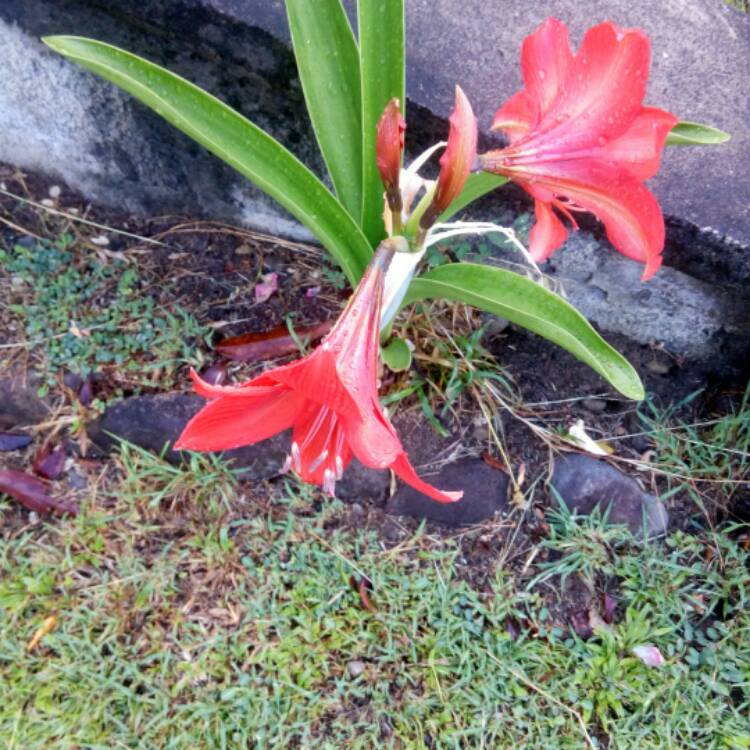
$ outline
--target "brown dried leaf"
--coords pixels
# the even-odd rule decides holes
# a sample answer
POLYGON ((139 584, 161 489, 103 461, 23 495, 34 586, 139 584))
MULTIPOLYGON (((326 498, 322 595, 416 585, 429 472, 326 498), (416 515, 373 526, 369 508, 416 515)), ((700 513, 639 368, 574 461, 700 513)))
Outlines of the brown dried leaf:
POLYGON ((77 516, 78 510, 76 505, 66 500, 54 498, 48 494, 48 489, 46 484, 30 474, 12 470, 0 471, 0 492, 7 494, 28 509, 40 513, 55 513, 59 515, 67 513, 77 516))
MULTIPOLYGON (((281 356, 299 351, 295 339, 291 336, 287 327, 283 325, 265 332, 256 332, 228 338, 216 344, 216 351, 223 356, 234 361, 253 362, 274 359, 281 356)), ((314 326, 301 328, 296 331, 297 336, 303 343, 308 344, 324 336, 332 328, 332 322, 328 321, 314 326)))
POLYGON ((67 456, 64 445, 53 446, 46 444, 37 451, 33 461, 33 469, 34 473, 48 480, 54 480, 58 478, 63 470, 67 456))

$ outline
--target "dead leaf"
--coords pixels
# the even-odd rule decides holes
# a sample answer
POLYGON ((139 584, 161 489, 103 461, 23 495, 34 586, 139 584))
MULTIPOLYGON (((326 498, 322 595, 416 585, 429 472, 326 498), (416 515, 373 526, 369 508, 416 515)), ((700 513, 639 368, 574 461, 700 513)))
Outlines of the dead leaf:
POLYGON ((368 578, 362 577, 358 578, 352 575, 349 581, 351 587, 359 594, 361 602, 364 608, 374 614, 379 612, 369 597, 368 590, 373 590, 373 584, 368 578))
POLYGON ((571 617, 571 623, 576 634, 583 640, 587 640, 592 637, 594 630, 590 620, 590 614, 588 608, 574 613, 571 617))
POLYGON ((0 471, 0 492, 7 494, 28 509, 40 513, 54 513, 60 515, 67 513, 77 515, 78 507, 69 501, 62 499, 56 499, 49 495, 47 485, 32 475, 27 473, 12 470, 0 471))
POLYGON ((0 433, 0 451, 14 451, 26 447, 32 442, 32 438, 26 435, 11 433, 0 433))
POLYGON ((602 617, 605 623, 610 624, 614 621, 616 608, 617 604, 617 600, 606 592, 601 593, 601 605, 602 617))
POLYGON ((64 445, 53 446, 46 444, 37 451, 33 461, 33 469, 34 473, 48 480, 54 480, 58 478, 63 470, 67 456, 64 445))
MULTIPOLYGON (((265 332, 245 334, 228 338, 216 344, 215 350, 224 357, 233 361, 252 362, 274 359, 287 354, 299 351, 297 344, 286 326, 282 325, 265 332)), ((332 321, 296 330, 297 338, 306 345, 323 337, 332 327, 332 321)))
POLYGON ((227 373, 227 362, 217 362, 208 367, 200 373, 202 380, 203 380, 211 385, 223 385, 226 379, 227 373))
POLYGON ((483 461, 492 468, 501 471, 507 471, 504 462, 497 458, 493 456, 487 451, 485 451, 482 456, 483 461))
POLYGON ((28 644, 25 651, 29 652, 33 651, 45 636, 49 634, 55 627, 57 622, 57 616, 53 614, 47 617, 39 628, 35 632, 28 644))

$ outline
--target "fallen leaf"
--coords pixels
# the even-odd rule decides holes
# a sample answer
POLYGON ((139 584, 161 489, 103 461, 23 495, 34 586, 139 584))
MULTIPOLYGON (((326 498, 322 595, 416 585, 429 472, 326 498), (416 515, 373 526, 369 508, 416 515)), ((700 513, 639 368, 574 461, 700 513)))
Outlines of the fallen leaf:
POLYGON ((67 513, 77 516, 78 510, 76 505, 66 500, 54 498, 48 494, 48 486, 30 474, 13 470, 0 471, 0 492, 8 495, 30 510, 39 513, 55 513, 59 515, 67 513))
MULTIPOLYGON (((266 332, 250 333, 228 338, 216 344, 215 348, 217 352, 227 359, 244 362, 254 362, 273 359, 291 353, 295 353, 299 351, 297 343, 290 333, 285 324, 266 332)), ((296 331, 297 338, 306 345, 323 337, 332 328, 332 322, 328 321, 317 325, 298 329, 296 331)))
POLYGON ((26 435, 10 433, 0 433, 0 451, 14 451, 25 447, 32 442, 32 438, 26 435))
POLYGON ((63 445, 52 447, 49 445, 43 445, 37 452, 33 461, 33 472, 46 479, 53 480, 58 478, 62 472, 67 458, 65 449, 63 445))
POLYGON ((645 644, 634 647, 632 650, 633 654, 643 662, 647 667, 655 667, 660 666, 664 663, 664 659, 661 653, 657 647, 650 644, 645 644))
POLYGON ((261 303, 267 301, 278 289, 278 274, 274 272, 261 275, 262 281, 254 286, 255 303, 261 303))
POLYGON ((47 617, 39 628, 35 632, 28 644, 25 651, 29 652, 33 651, 43 638, 51 632, 55 628, 57 621, 57 616, 53 614, 47 617))
POLYGON ((305 293, 305 297, 309 299, 315 297, 319 294, 321 290, 321 286, 314 286, 307 289, 305 293))
POLYGON ((226 379, 227 373, 227 362, 217 362, 204 369, 200 374, 202 379, 211 385, 223 385, 226 379))
POLYGON ((593 440, 586 432, 583 420, 579 419, 568 429, 567 437, 569 441, 577 445, 593 455, 604 456, 609 455, 614 451, 605 443, 599 443, 593 440))
POLYGON ((91 376, 88 376, 83 382, 78 392, 78 397, 81 404, 86 407, 90 406, 93 400, 93 382, 91 376))
POLYGON ((506 467, 504 463, 499 459, 493 456, 487 451, 485 451, 482 456, 483 461, 492 468, 501 471, 506 471, 506 467))
POLYGON ((372 590, 373 586, 372 582, 368 578, 362 577, 358 578, 352 575, 349 581, 351 587, 359 594, 361 602, 364 608, 374 614, 379 612, 369 597, 368 590, 372 590))

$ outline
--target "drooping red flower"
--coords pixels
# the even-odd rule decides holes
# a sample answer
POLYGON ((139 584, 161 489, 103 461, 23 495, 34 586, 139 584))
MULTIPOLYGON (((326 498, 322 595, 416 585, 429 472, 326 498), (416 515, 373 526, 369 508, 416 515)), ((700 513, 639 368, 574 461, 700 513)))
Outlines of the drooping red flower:
POLYGON ((386 240, 379 249, 342 315, 318 348, 300 360, 271 370, 239 386, 215 386, 205 382, 193 371, 191 375, 198 393, 210 401, 189 422, 175 445, 178 450, 219 451, 257 443, 291 427, 293 431, 291 450, 287 463, 304 481, 320 485, 331 495, 353 455, 365 465, 374 468, 390 468, 407 483, 438 502, 451 502, 460 499, 462 492, 441 492, 418 477, 392 425, 383 412, 378 400, 377 375, 380 317, 385 273, 394 253, 394 243, 386 240))
POLYGON ((664 240, 664 221, 658 202, 643 183, 657 172, 664 141, 678 119, 666 111, 643 106, 650 61, 650 45, 647 36, 639 29, 622 29, 607 21, 588 30, 576 55, 571 52, 566 25, 550 17, 522 45, 522 70, 525 87, 498 109, 492 128, 504 131, 511 145, 478 157, 484 170, 503 174, 525 188, 535 199, 536 223, 531 231, 530 254, 537 260, 545 260, 563 243, 568 233, 556 212, 560 212, 577 228, 573 212, 587 210, 603 221, 608 238, 621 253, 645 264, 643 280, 650 278, 660 267, 664 240))
POLYGON ((376 163, 385 191, 389 206, 392 211, 401 211, 401 199, 399 183, 402 153, 404 148, 404 135, 406 124, 401 114, 398 99, 394 98, 389 101, 378 123, 376 139, 376 163))

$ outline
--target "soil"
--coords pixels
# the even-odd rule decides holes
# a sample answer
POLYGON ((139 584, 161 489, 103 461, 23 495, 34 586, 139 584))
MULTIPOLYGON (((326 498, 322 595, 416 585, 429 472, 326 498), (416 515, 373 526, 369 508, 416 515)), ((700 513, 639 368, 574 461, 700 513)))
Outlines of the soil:
MULTIPOLYGON (((335 318, 346 296, 343 279, 325 260, 321 249, 219 224, 176 217, 140 218, 90 205, 61 182, 0 165, 0 188, 34 202, 52 202, 46 209, 0 193, 0 245, 10 246, 26 235, 54 238, 64 231, 74 232, 86 241, 103 232, 110 239, 105 252, 137 263, 142 293, 152 295, 159 306, 183 305, 201 322, 212 323, 219 338, 274 329, 292 316, 295 327, 321 323, 335 318), (278 273, 278 292, 265 302, 255 303, 252 292, 262 274, 278 273), (47 208, 72 213, 110 229, 102 230, 49 212, 47 208), (49 199, 52 184, 62 189, 58 197, 49 199), (111 227, 132 235, 116 234, 111 227)), ((459 536, 462 547, 457 569, 479 590, 488 591, 498 561, 522 578, 531 578, 530 565, 545 558, 537 543, 546 534, 543 510, 552 502, 543 484, 551 470, 552 450, 528 426, 529 421, 555 431, 582 418, 591 437, 607 436, 616 458, 637 459, 652 447, 639 412, 647 409, 614 394, 600 377, 561 348, 511 325, 493 334, 491 325, 482 343, 512 380, 520 398, 496 416, 510 468, 488 442, 480 413, 469 395, 460 398, 454 413, 442 420, 448 435, 441 436, 427 423, 417 398, 399 403, 393 420, 416 466, 435 465, 467 455, 485 456, 492 466, 510 469, 528 493, 525 509, 514 509, 483 524, 458 531, 428 522, 427 537, 459 536)), ((683 361, 658 347, 641 346, 619 336, 605 337, 630 360, 642 377, 653 402, 660 407, 675 406, 673 417, 689 423, 722 416, 738 404, 746 387, 747 374, 727 380, 708 363, 683 361)), ((420 521, 385 514, 386 496, 360 496, 334 524, 376 530, 386 545, 396 545, 414 533, 420 521)), ((707 513, 701 514, 686 493, 672 494, 667 501, 671 529, 715 522, 733 513, 746 514, 750 503, 745 492, 731 509, 712 496, 709 488, 704 494, 707 513)), ((568 623, 580 612, 596 606, 588 589, 569 583, 564 598, 550 602, 553 619, 568 623)), ((654 473, 635 472, 620 462, 617 467, 636 476, 648 491, 658 495, 667 489, 666 479, 654 473)), ((29 469, 33 450, 0 454, 0 468, 29 469)), ((117 371, 112 369, 98 381, 97 397, 105 400, 116 387, 127 397, 127 384, 117 383, 117 371)), ((384 372, 382 393, 395 392, 407 382, 410 375, 384 372)), ((231 364, 230 378, 243 379, 263 366, 231 364)), ((263 488, 246 486, 246 496, 265 507, 263 488)), ((0 325, 0 344, 12 343, 11 331, 0 325)), ((24 367, 35 368, 33 356, 21 359, 24 367)), ((20 364, 17 356, 2 356, 5 363, 20 364)), ((190 343, 205 348, 208 362, 213 356, 202 341, 190 343)), ((325 501, 318 497, 310 509, 313 513, 325 501)), ((39 445, 47 436, 38 428, 36 437, 39 445)), ((181 389, 189 390, 185 372, 181 389)), ((237 512, 248 513, 247 502, 237 512)), ((27 511, 19 510, 19 525, 27 511)))

